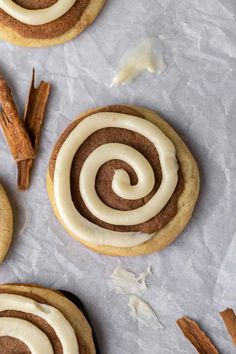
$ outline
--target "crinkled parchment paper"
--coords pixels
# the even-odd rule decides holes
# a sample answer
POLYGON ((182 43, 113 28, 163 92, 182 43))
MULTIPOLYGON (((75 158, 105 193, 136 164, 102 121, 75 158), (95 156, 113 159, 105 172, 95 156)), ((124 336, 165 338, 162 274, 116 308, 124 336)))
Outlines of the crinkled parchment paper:
POLYGON ((64 45, 52 48, 40 49, 18 48, 4 42, 0 42, 0 68, 4 71, 12 86, 21 111, 29 85, 32 67, 36 68, 37 78, 52 81, 52 93, 38 157, 34 171, 31 188, 27 193, 16 192, 16 175, 15 164, 0 134, 0 179, 7 189, 14 205, 15 225, 14 241, 8 256, 0 268, 0 282, 33 282, 60 289, 66 289, 78 295, 87 306, 103 354, 187 354, 196 352, 186 341, 175 324, 177 318, 185 314, 199 321, 223 354, 234 354, 234 349, 217 312, 228 306, 236 307, 236 181, 236 14, 236 0, 108 0, 103 12, 92 26, 77 39, 64 45), (45 176, 50 153, 57 137, 74 117, 85 109, 115 103, 129 103, 143 105, 158 111, 173 125, 186 141, 197 159, 200 168, 202 185, 200 198, 191 222, 180 238, 166 250, 149 256, 130 258, 114 258, 98 255, 86 249, 67 235, 53 215, 46 193, 45 176), (149 264, 152 268, 154 275, 150 278, 149 289, 143 297, 152 307, 165 328, 158 330, 140 327, 129 315, 127 298, 112 291, 106 283, 115 266, 122 266, 134 272, 142 272, 149 264), (129 85, 116 88, 110 86, 118 62, 124 51, 139 39, 148 36, 158 36, 162 41, 167 70, 160 76, 146 72, 129 85))

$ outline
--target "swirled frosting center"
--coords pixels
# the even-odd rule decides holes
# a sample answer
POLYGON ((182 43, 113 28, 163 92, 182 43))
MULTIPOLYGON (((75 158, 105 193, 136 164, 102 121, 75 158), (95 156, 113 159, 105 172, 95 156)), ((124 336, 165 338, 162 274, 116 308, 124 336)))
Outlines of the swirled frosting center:
POLYGON ((109 160, 120 159, 131 165, 138 177, 138 182, 135 186, 131 185, 127 172, 123 170, 116 170, 113 180, 112 186, 115 193, 123 198, 134 199, 145 197, 152 189, 155 181, 152 169, 148 161, 136 150, 126 145, 116 143, 103 145, 94 150, 85 161, 80 174, 80 190, 86 207, 98 218, 110 224, 119 225, 135 225, 146 221, 152 218, 160 212, 168 202, 175 190, 178 180, 178 167, 175 148, 172 142, 157 126, 146 120, 138 117, 124 114, 103 112, 94 114, 79 123, 66 139, 59 151, 56 162, 54 178, 54 193, 56 205, 61 218, 66 226, 72 233, 85 241, 93 244, 108 245, 119 247, 133 247, 150 239, 153 235, 136 232, 118 232, 107 230, 86 220, 76 209, 71 198, 70 185, 70 172, 74 156, 81 145, 90 135, 100 129, 112 127, 124 128, 143 135, 150 140, 158 152, 162 171, 162 179, 160 187, 152 198, 144 205, 136 209, 125 211, 113 209, 100 200, 95 187, 96 176, 100 167, 109 160))

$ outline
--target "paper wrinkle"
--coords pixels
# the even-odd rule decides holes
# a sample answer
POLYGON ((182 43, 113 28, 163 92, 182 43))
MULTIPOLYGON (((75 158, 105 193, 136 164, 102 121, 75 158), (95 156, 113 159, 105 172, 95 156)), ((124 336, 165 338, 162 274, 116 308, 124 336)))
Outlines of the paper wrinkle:
POLYGON ((234 301, 232 301, 232 294, 236 294, 236 281, 233 279, 231 279, 231 274, 227 270, 233 268, 235 269, 236 265, 236 259, 235 255, 236 251, 236 233, 235 233, 231 242, 229 246, 226 251, 225 256, 218 273, 214 290, 214 300, 221 303, 226 307, 230 307, 230 306, 234 307, 235 305, 234 301))
POLYGON ((36 67, 36 80, 52 81, 52 90, 42 135, 39 154, 33 171, 32 186, 28 192, 20 193, 16 191, 16 171, 15 164, 0 133, 0 180, 6 189, 13 204, 15 223, 15 230, 12 247, 5 261, 0 267, 0 282, 31 282, 72 291, 82 299, 92 317, 101 352, 105 354, 128 354, 132 353, 153 354, 189 354, 189 345, 174 324, 177 318, 187 315, 201 322, 221 352, 231 354, 235 351, 217 313, 228 305, 236 309, 236 267, 235 263, 236 237, 236 171, 235 166, 236 136, 236 63, 235 51, 236 5, 235 0, 138 0, 110 0, 98 18, 79 38, 64 45, 51 48, 35 49, 15 47, 0 41, 0 68, 10 82, 22 115, 31 77, 32 67, 36 67), (201 191, 199 201, 190 224, 179 238, 166 250, 145 257, 117 258, 102 256, 90 251, 68 236, 54 216, 47 197, 45 179, 49 156, 58 136, 80 112, 97 106, 122 103, 142 105, 157 111, 166 118, 181 135, 193 153, 200 167, 201 181, 201 191), (139 326, 131 319, 127 306, 127 298, 109 290, 107 280, 115 267, 119 266, 139 274, 149 263, 154 273, 148 280, 149 288, 144 300, 151 304, 165 325, 165 329, 158 331, 139 326), (128 48, 134 46, 140 39, 153 36, 161 39, 167 68, 161 76, 145 74, 130 84, 114 88, 109 88, 119 59, 128 48))

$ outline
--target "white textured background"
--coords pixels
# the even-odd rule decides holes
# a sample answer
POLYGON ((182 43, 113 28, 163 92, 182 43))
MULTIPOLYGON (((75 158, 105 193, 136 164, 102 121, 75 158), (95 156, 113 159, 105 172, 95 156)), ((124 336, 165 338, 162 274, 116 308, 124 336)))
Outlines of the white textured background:
POLYGON ((80 297, 88 309, 98 338, 102 354, 177 354, 194 353, 194 349, 184 338, 175 324, 176 319, 185 314, 199 321, 223 354, 230 354, 235 352, 217 311, 231 305, 236 311, 236 223, 235 219, 236 199, 236 167, 235 160, 236 138, 236 0, 108 0, 105 9, 94 24, 76 40, 58 47, 43 49, 30 49, 18 48, 6 43, 0 42, 0 67, 11 83, 17 102, 22 111, 29 84, 32 67, 36 68, 37 78, 52 81, 52 93, 38 157, 30 191, 22 194, 16 191, 16 172, 15 165, 1 134, 0 139, 0 179, 7 189, 14 205, 15 225, 14 239, 9 255, 0 267, 0 282, 35 282, 46 286, 70 290, 80 297), (88 108, 115 103, 129 103, 143 105, 158 111, 173 125, 186 141, 197 159, 200 168, 202 184, 200 199, 192 220, 182 236, 166 250, 149 256, 134 258, 112 258, 94 254, 67 236, 53 215, 47 196, 45 185, 45 176, 50 153, 58 135, 77 114, 88 108), (149 280, 149 288, 144 297, 154 308, 165 328, 157 331, 145 328, 139 328, 129 315, 127 306, 128 298, 111 291, 107 284, 107 280, 114 267, 119 264, 133 271, 141 271, 150 264, 154 274, 149 280), (129 46, 140 38, 149 35, 158 35, 162 38, 167 69, 160 77, 145 73, 129 86, 111 89, 110 85, 118 59, 129 46))

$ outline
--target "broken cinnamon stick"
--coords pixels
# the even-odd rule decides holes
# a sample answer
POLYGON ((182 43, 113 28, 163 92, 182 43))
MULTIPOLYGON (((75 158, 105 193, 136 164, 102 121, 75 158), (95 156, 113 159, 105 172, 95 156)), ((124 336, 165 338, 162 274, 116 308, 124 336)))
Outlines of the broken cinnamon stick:
POLYGON ((13 158, 18 162, 22 160, 31 159, 35 159, 35 154, 30 139, 22 121, 20 120, 18 112, 9 87, 6 82, 2 75, 0 73, 0 104, 2 108, 2 112, 0 114, 0 123, 2 130, 12 154, 13 158))
MULTIPOLYGON (((29 92, 26 104, 23 120, 31 141, 32 145, 36 152, 38 148, 42 124, 44 119, 46 106, 50 90, 50 83, 45 82, 41 81, 38 87, 35 89, 35 70, 33 70, 32 78, 29 92)), ((17 164, 18 168, 18 190, 25 190, 29 187, 30 175, 33 164, 33 159, 26 159, 25 161, 21 161, 17 164)))
POLYGON ((228 308, 222 312, 220 312, 220 316, 221 316, 223 320, 227 330, 232 339, 233 342, 236 348, 236 316, 234 312, 231 308, 228 308))
POLYGON ((184 317, 177 320, 177 323, 184 335, 192 344, 198 352, 198 353, 203 354, 219 354, 218 350, 216 348, 211 341, 201 329, 197 323, 187 317, 184 317))

